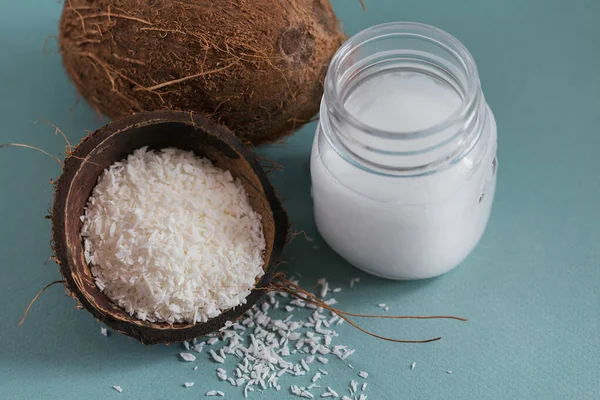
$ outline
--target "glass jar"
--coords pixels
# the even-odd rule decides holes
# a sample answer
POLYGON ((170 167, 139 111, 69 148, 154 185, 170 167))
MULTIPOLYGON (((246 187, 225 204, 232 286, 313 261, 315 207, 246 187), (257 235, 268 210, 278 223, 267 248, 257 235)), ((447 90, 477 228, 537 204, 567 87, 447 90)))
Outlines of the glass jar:
POLYGON ((430 26, 414 23, 388 23, 362 31, 345 42, 332 59, 327 73, 318 126, 311 155, 311 173, 315 220, 320 234, 333 249, 353 265, 375 275, 393 279, 422 279, 440 275, 459 265, 477 245, 487 225, 495 192, 497 135, 495 119, 483 96, 475 62, 466 48, 450 34, 430 26))

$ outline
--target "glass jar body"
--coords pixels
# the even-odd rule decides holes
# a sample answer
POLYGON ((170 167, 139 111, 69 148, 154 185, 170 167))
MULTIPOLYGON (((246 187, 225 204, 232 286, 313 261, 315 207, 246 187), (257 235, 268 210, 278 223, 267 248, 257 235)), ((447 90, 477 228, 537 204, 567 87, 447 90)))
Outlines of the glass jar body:
POLYGON ((471 253, 483 234, 489 218, 495 191, 497 163, 496 159, 497 135, 495 119, 489 107, 483 103, 480 138, 467 154, 444 169, 433 173, 415 176, 395 176, 379 174, 360 167, 339 153, 329 139, 331 135, 326 102, 322 103, 321 116, 313 144, 311 159, 311 171, 314 213, 317 228, 330 247, 353 265, 375 275, 392 279, 423 279, 440 275, 456 267, 471 253))

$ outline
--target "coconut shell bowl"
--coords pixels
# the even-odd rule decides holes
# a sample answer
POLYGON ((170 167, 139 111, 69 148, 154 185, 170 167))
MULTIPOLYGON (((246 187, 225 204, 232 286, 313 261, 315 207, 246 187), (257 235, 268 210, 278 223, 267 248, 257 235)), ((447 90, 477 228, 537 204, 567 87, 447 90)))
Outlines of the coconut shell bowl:
POLYGON ((288 219, 274 189, 252 151, 247 148, 227 129, 203 117, 186 112, 170 111, 142 112, 113 122, 86 137, 69 155, 65 161, 62 174, 56 184, 52 220, 53 248, 68 292, 88 311, 98 320, 114 330, 134 338, 145 344, 173 343, 192 339, 220 330, 226 322, 238 319, 266 293, 278 264, 285 243, 288 230, 288 219), (103 171, 112 164, 125 158, 135 150, 145 146, 157 150, 162 148, 173 147, 194 152, 197 156, 209 158, 217 167, 228 170, 243 183, 254 211, 261 215, 266 243, 263 268, 265 272, 246 299, 246 303, 225 311, 204 323, 178 323, 172 324, 144 321, 130 315, 106 297, 98 287, 84 256, 83 242, 80 233, 82 226, 81 216, 94 187, 103 171))

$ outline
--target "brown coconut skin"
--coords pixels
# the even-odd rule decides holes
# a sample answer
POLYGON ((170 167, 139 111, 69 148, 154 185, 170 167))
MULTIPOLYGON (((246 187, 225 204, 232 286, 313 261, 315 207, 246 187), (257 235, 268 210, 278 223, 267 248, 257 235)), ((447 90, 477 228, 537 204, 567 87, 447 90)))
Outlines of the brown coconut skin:
POLYGON ((243 141, 256 145, 276 141, 308 122, 318 111, 327 65, 345 37, 338 29, 338 22, 328 0, 66 0, 61 18, 59 43, 65 69, 79 92, 92 107, 111 118, 116 118, 142 111, 167 109, 192 111, 206 116, 229 127, 243 141))

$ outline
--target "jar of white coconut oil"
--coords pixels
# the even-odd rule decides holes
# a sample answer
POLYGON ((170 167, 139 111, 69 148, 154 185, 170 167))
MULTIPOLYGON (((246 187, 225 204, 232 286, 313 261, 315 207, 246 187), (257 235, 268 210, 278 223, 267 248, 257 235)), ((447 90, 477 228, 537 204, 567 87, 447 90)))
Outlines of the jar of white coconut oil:
POLYGON ((311 169, 315 220, 322 237, 338 253, 353 265, 375 275, 395 279, 421 279, 440 275, 459 265, 474 248, 482 236, 489 217, 495 190, 497 135, 494 117, 483 96, 475 63, 467 49, 454 37, 434 27, 413 23, 390 23, 370 28, 352 37, 338 50, 328 69, 318 125, 311 157, 311 169))

